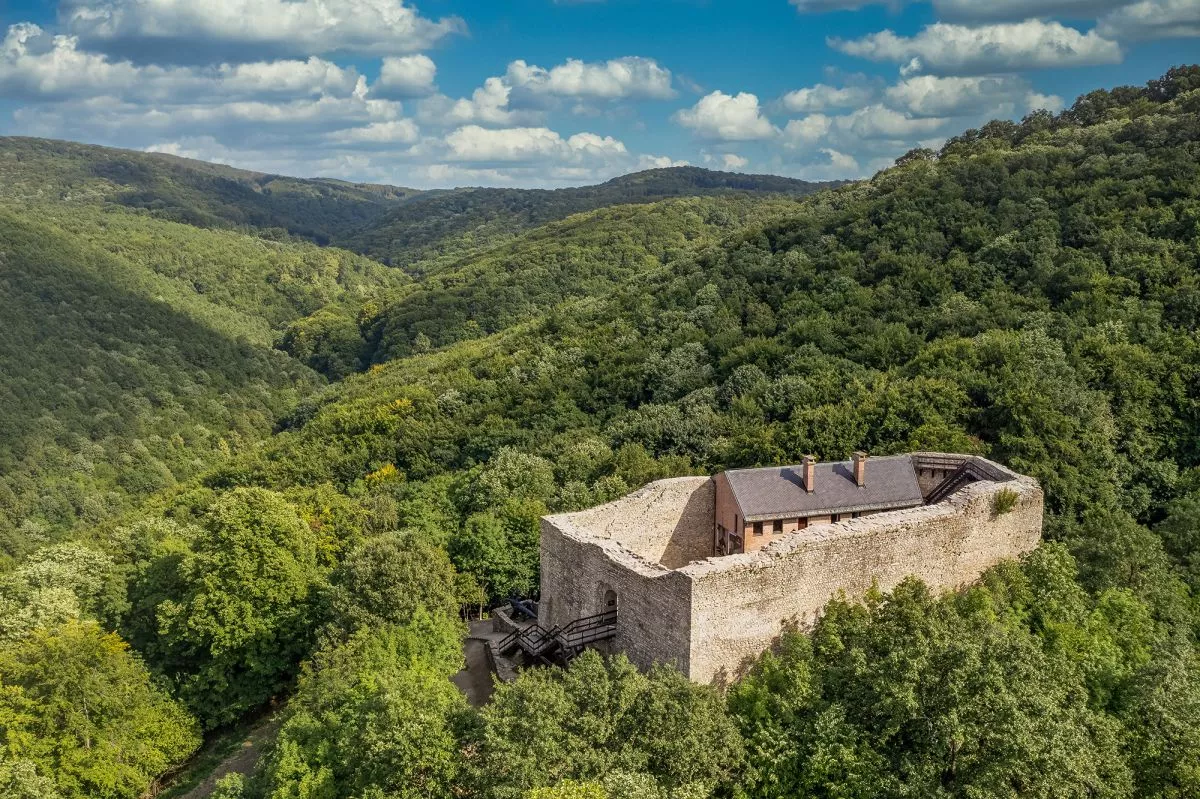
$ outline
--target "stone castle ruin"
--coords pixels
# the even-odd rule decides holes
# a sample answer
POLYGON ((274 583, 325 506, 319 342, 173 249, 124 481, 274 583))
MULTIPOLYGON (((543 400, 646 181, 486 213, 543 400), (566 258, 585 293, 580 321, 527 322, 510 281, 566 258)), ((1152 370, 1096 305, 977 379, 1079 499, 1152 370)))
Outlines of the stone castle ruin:
POLYGON ((617 500, 588 510, 544 517, 541 532, 541 593, 537 624, 544 642, 599 640, 644 668, 658 662, 673 664, 695 681, 707 683, 732 679, 777 638, 786 624, 810 627, 825 604, 842 591, 849 598, 861 598, 874 586, 887 591, 912 574, 935 589, 953 589, 973 582, 989 567, 1035 548, 1040 540, 1044 496, 1036 481, 979 456, 921 452, 869 459, 861 452, 845 463, 817 463, 810 458, 795 466, 732 470, 714 476, 660 480, 617 500))

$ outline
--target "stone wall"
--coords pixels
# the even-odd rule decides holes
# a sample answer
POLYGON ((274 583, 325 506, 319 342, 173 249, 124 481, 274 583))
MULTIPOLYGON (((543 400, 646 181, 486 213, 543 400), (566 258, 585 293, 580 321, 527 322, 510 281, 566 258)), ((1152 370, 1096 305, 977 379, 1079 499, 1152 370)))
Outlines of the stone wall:
POLYGON ((680 569, 692 582, 689 676, 700 683, 733 679, 779 635, 785 622, 810 627, 828 600, 843 592, 850 598, 860 598, 875 584, 888 591, 908 576, 915 575, 935 589, 953 589, 973 582, 982 572, 1005 559, 1014 558, 1038 546, 1042 521, 1042 492, 1032 479, 1024 478, 1003 483, 979 482, 968 486, 942 503, 816 526, 772 543, 757 553, 712 559, 680 569), (1015 509, 997 518, 992 511, 992 496, 1004 487, 1018 492, 1019 500, 1015 509))
POLYGON ((542 521, 539 624, 547 629, 604 611, 606 593, 614 592, 618 608, 617 633, 611 644, 612 650, 625 652, 634 663, 645 669, 656 662, 670 663, 689 673, 691 580, 670 568, 712 554, 713 483, 707 476, 659 481, 614 502, 582 512, 545 517, 542 521))
POLYGON ((585 512, 546 517, 542 523, 540 625, 547 627, 603 611, 606 591, 614 591, 618 604, 618 634, 612 645, 642 667, 655 662, 673 663, 697 682, 721 682, 738 676, 748 663, 775 640, 786 623, 811 626, 828 600, 843 591, 850 599, 862 597, 874 584, 887 591, 912 574, 936 589, 951 589, 973 582, 986 568, 1035 548, 1040 540, 1043 498, 1036 481, 979 459, 1000 481, 973 482, 940 504, 878 514, 831 524, 817 524, 777 539, 755 553, 710 558, 714 506, 713 482, 706 478, 682 478, 653 484, 621 500, 585 512), (1017 507, 1001 516, 993 514, 993 497, 1003 488, 1018 493, 1017 507))
POLYGON ((674 568, 713 554, 714 484, 708 477, 684 477, 657 481, 615 501, 576 513, 562 514, 551 519, 568 519, 574 528, 590 538, 615 541, 648 562, 674 568))

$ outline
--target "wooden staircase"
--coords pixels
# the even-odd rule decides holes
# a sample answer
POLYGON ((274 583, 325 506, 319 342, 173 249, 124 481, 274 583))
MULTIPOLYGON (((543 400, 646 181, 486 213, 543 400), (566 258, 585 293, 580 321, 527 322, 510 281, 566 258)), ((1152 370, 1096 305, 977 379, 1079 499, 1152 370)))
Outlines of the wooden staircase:
POLYGON ((982 473, 972 461, 966 461, 960 465, 929 493, 925 504, 930 505, 939 503, 971 483, 983 480, 992 479, 990 475, 982 473))
POLYGON ((528 662, 565 666, 589 645, 613 637, 616 632, 617 610, 612 610, 591 616, 579 618, 562 627, 556 626, 548 630, 536 624, 522 630, 515 631, 497 643, 496 648, 503 655, 511 655, 521 651, 528 662))

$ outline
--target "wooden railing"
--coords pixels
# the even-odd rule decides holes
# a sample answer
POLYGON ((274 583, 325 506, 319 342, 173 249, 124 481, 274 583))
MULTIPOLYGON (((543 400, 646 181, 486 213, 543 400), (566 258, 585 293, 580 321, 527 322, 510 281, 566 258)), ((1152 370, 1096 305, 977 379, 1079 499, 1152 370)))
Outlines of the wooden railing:
POLYGON ((506 655, 519 650, 534 661, 555 662, 564 665, 590 644, 613 637, 616 632, 617 610, 613 610, 574 620, 562 628, 555 626, 548 630, 536 624, 521 630, 514 631, 497 643, 497 651, 506 655))

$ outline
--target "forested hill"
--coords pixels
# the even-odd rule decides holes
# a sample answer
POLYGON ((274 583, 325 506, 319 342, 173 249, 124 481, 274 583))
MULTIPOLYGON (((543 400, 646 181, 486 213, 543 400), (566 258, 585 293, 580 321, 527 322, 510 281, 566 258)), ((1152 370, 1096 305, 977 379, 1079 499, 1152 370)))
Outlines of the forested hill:
POLYGON ((0 137, 0 198, 29 202, 65 202, 75 204, 111 204, 143 210, 157 218, 205 227, 253 228, 287 234, 325 244, 348 229, 366 224, 405 199, 419 194, 416 190, 329 180, 308 180, 258 173, 164 154, 139 152, 44 139, 0 137))
POLYGON ((539 316, 566 299, 605 295, 623 280, 702 249, 752 221, 760 221, 796 212, 796 200, 787 197, 734 194, 605 207, 534 228, 472 255, 463 256, 399 290, 370 297, 360 303, 325 309, 289 325, 280 347, 329 377, 338 378, 381 362, 497 332, 539 316))
POLYGON ((337 244, 393 265, 426 271, 505 241, 525 230, 581 212, 617 204, 650 202, 672 197, 735 194, 802 196, 840 183, 816 183, 776 176, 718 172, 695 167, 674 167, 649 170, 619 177, 600 185, 552 190, 507 189, 461 189, 443 192, 429 192, 394 208, 362 228, 336 240, 337 244))
MULTIPOLYGON (((431 213, 435 248, 410 283, 361 255, 225 231, 199 231, 109 203, 78 222, 69 197, 41 221, 11 203, 1 218, 0 290, 25 337, 1 358, 20 367, 18 382, 5 373, 28 445, 7 460, 0 501, 22 546, 0 579, 0 795, 132 799, 223 726, 279 706, 279 732, 254 775, 224 780, 218 798, 452 796, 476 799, 1059 797, 1183 799, 1200 793, 1200 250, 1200 67, 1181 67, 1145 86, 1093 91, 1064 112, 990 123, 932 150, 915 150, 871 180, 797 198, 744 193, 598 208, 538 225, 535 211, 517 209, 513 229, 445 226, 446 210, 431 213), (449 681, 462 662, 460 612, 537 588, 539 516, 605 501, 660 477, 818 457, 841 459, 857 448, 880 454, 922 449, 979 452, 1039 478, 1047 494, 1046 543, 1020 563, 1001 564, 968 589, 938 597, 914 580, 858 606, 834 600, 811 634, 787 634, 721 694, 663 667, 641 674, 623 659, 584 654, 568 670, 530 669, 474 710, 449 681), (259 258, 252 297, 211 290, 199 246, 169 270, 143 244, 197 233, 259 258), (318 391, 315 372, 261 344, 283 330, 293 353, 339 379, 318 391), (144 467, 155 448, 179 453, 179 475, 144 467), (110 498, 125 513, 117 523, 89 514, 110 498), (69 508, 71 523, 52 528, 49 513, 69 508), (88 358, 57 344, 88 341, 88 358)), ((400 208, 453 195, 420 195, 400 208)))
POLYGON ((718 172, 694 167, 654 169, 622 176, 599 185, 555 190, 463 188, 423 192, 401 187, 354 183, 330 179, 302 179, 243 170, 159 153, 148 153, 52 140, 0 136, 0 197, 18 201, 114 204, 144 211, 155 217, 197 226, 254 229, 263 234, 288 235, 351 249, 393 266, 408 267, 422 261, 455 258, 507 240, 521 231, 580 212, 622 203, 642 203, 670 197, 737 193, 800 196, 837 183, 814 183, 776 176, 718 172))

